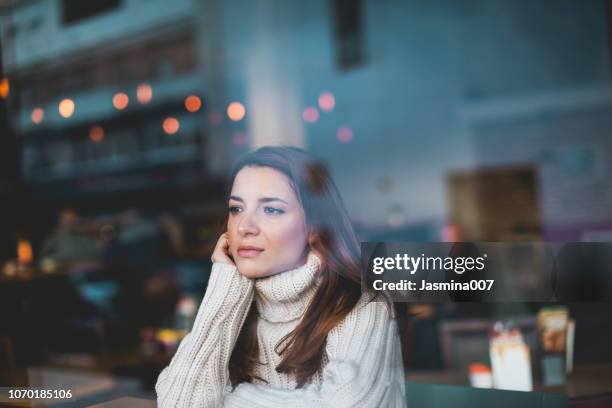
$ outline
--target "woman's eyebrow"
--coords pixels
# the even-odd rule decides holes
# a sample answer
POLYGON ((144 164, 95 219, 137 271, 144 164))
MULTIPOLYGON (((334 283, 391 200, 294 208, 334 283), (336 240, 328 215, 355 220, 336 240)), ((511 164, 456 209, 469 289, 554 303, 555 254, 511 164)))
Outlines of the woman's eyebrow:
POLYGON ((286 201, 280 198, 276 197, 263 197, 259 199, 259 203, 260 202, 264 203, 274 201, 279 201, 284 203, 288 205, 289 203, 286 201))
MULTIPOLYGON (((262 203, 265 203, 275 201, 279 201, 288 205, 290 204, 286 201, 280 198, 276 197, 263 197, 258 200, 258 201, 262 203)), ((245 202, 244 201, 241 197, 237 196, 230 196, 229 199, 241 202, 245 202)))

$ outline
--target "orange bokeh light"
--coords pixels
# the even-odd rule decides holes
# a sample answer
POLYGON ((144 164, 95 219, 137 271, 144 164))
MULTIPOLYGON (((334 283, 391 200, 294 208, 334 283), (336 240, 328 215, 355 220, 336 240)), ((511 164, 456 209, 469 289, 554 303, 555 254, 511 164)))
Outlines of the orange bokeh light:
POLYGON ((105 134, 104 130, 101 126, 97 125, 96 125, 91 128, 89 133, 89 137, 92 142, 97 143, 101 142, 104 138, 105 134))
POLYGON ((148 84, 145 83, 138 85, 136 92, 137 100, 142 104, 147 104, 151 101, 152 97, 152 87, 148 84))
POLYGON ((171 135, 177 133, 180 127, 180 123, 179 122, 176 118, 172 117, 169 117, 164 120, 162 125, 163 129, 166 134, 171 135))
POLYGON ((41 123, 43 121, 44 117, 44 111, 42 108, 38 107, 32 110, 31 115, 31 119, 33 123, 37 125, 41 123))
POLYGON ((233 121, 239 121, 243 119, 246 113, 246 111, 244 105, 238 102, 233 102, 228 105, 227 112, 228 117, 233 121))
POLYGON ((185 107, 188 111, 193 113, 199 111, 202 105, 201 98, 195 95, 189 95, 185 100, 185 107))
POLYGON ((59 104, 59 112, 62 117, 67 118, 71 117, 73 114, 75 109, 75 105, 73 100, 67 98, 62 100, 59 104))
POLYGON ((326 91, 326 92, 321 93, 318 100, 319 106, 322 111, 329 112, 333 110, 335 106, 335 99, 334 95, 330 92, 326 91))
POLYGON ((129 98, 126 94, 122 92, 117 92, 113 97, 113 98, 112 102, 114 107, 119 110, 122 110, 126 108, 129 102, 129 98))
POLYGON ((10 90, 10 84, 8 78, 2 78, 2 80, 0 80, 0 97, 3 99, 7 98, 9 94, 10 90))
POLYGON ((33 252, 31 244, 26 240, 19 240, 17 247, 17 253, 18 259, 21 264, 27 264, 31 262, 33 258, 33 252))

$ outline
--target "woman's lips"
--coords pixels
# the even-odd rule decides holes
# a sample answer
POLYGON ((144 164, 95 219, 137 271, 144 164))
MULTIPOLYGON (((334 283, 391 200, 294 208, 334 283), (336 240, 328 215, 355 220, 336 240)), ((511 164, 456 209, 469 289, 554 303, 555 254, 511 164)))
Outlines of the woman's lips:
POLYGON ((257 256, 262 252, 263 252, 263 249, 245 248, 241 249, 238 249, 238 255, 242 258, 253 258, 257 256))

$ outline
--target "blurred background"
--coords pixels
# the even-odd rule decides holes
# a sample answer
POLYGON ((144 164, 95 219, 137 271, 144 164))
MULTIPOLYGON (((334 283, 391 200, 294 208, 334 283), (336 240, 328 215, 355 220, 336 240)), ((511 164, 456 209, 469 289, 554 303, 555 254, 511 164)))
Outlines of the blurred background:
MULTIPOLYGON (((326 163, 341 192, 362 241, 612 241, 612 97, 610 75, 612 1, 520 0, 407 1, 313 0, 308 2, 212 0, 0 0, 0 385, 69 385, 93 402, 126 394, 154 398, 153 383, 192 321, 207 284, 212 246, 222 229, 228 168, 238 156, 266 144, 287 144, 305 148, 326 163)), ((563 346, 562 370, 550 369, 538 324, 543 304, 494 305, 458 303, 445 305, 409 305, 400 320, 407 377, 420 381, 475 385, 472 376, 490 367, 491 333, 496 322, 503 322, 506 335, 518 328, 529 347, 535 389, 563 391, 578 399, 612 392, 612 320, 608 304, 557 304, 576 337, 563 346)))

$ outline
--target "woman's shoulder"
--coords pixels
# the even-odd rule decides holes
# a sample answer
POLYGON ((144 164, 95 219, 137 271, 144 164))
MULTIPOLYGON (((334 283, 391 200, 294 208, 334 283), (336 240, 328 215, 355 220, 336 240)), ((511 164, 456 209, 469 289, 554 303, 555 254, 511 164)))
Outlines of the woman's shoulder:
POLYGON ((383 294, 370 293, 364 292, 359 299, 353 308, 339 324, 336 329, 342 330, 347 326, 352 326, 360 323, 367 324, 368 321, 372 324, 379 324, 383 321, 391 322, 395 317, 393 305, 383 294))
POLYGON ((391 319, 395 318, 395 313, 392 301, 383 293, 363 292, 360 298, 354 307, 351 313, 374 313, 378 315, 384 315, 388 318, 391 319))
POLYGON ((362 294, 360 298, 351 311, 329 333, 327 338, 328 342, 328 348, 336 353, 345 348, 353 348, 360 349, 365 343, 369 347, 373 344, 377 344, 389 334, 394 332, 395 325, 394 320, 393 305, 381 297, 374 297, 370 294, 362 294))

